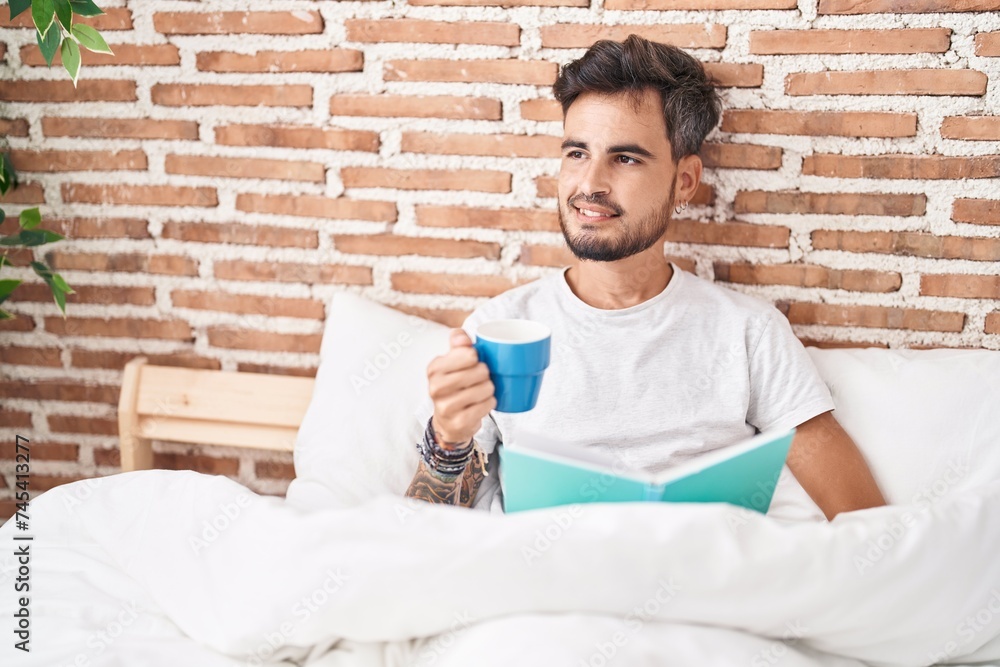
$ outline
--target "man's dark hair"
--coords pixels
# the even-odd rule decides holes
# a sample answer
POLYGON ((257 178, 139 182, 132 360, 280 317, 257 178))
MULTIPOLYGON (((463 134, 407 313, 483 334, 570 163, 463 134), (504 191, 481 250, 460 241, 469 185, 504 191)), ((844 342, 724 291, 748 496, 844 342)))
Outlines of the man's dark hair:
POLYGON ((677 47, 650 41, 632 33, 622 42, 599 40, 579 59, 563 66, 554 87, 555 96, 562 106, 564 117, 570 106, 581 94, 589 92, 605 94, 628 93, 638 107, 644 89, 652 88, 660 94, 666 128, 674 162, 687 155, 698 153, 705 138, 718 123, 721 113, 721 102, 712 81, 698 60, 677 47))

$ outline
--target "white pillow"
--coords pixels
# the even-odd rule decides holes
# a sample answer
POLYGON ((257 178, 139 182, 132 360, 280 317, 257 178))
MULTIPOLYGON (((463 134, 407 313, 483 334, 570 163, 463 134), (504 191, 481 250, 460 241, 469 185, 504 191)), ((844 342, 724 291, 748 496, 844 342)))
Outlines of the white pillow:
MULTIPOLYGON (((916 504, 922 508, 949 494, 977 486, 1000 478, 1000 352, 984 350, 890 350, 881 348, 843 349, 806 348, 832 393, 836 408, 834 415, 860 448, 889 504, 916 504)), ((818 509, 803 491, 778 486, 773 505, 776 515, 814 515, 818 509)))
POLYGON ((288 502, 304 510, 354 506, 382 493, 403 496, 417 468, 419 455, 414 447, 425 426, 417 421, 413 412, 427 396, 426 367, 433 358, 447 351, 449 327, 404 313, 347 292, 336 293, 329 305, 313 396, 299 430, 294 451, 295 479, 291 482, 286 497, 288 502))

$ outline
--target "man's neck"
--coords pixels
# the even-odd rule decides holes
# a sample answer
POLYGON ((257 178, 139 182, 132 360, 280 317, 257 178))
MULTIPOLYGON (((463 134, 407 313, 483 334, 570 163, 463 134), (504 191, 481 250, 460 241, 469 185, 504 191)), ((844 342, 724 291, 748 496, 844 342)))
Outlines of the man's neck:
POLYGON ((615 310, 627 308, 643 303, 661 293, 673 277, 672 267, 662 254, 662 250, 656 254, 643 253, 614 262, 579 261, 566 271, 565 277, 570 288, 581 301, 595 308, 607 310, 615 310))

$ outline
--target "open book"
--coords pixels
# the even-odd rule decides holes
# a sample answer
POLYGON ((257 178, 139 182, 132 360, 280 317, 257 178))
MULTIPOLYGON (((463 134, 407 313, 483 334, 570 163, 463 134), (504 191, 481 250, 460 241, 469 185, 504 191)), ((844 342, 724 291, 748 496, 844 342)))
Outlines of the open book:
POLYGON ((725 502, 766 513, 796 430, 762 432, 751 438, 716 450, 656 474, 630 468, 621 460, 602 452, 586 449, 574 444, 555 440, 536 434, 520 433, 516 447, 499 446, 500 466, 500 481, 505 513, 575 503, 645 501, 680 502, 725 502))

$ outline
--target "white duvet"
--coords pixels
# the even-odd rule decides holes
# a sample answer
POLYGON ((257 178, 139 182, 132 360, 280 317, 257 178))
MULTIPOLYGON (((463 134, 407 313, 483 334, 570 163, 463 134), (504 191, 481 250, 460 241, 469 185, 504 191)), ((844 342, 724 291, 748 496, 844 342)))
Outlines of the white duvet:
POLYGON ((0 529, 0 611, 0 665, 256 665, 272 663, 333 666, 472 665, 660 665, 907 666, 1000 660, 1000 481, 950 496, 929 507, 893 506, 840 515, 833 523, 786 524, 725 505, 618 504, 578 505, 502 516, 384 495, 355 507, 304 513, 278 498, 258 496, 229 479, 179 471, 143 471, 64 485, 31 501, 29 531, 19 531, 11 520, 0 529), (24 576, 14 552, 29 543, 30 653, 16 650, 17 579, 24 576))

